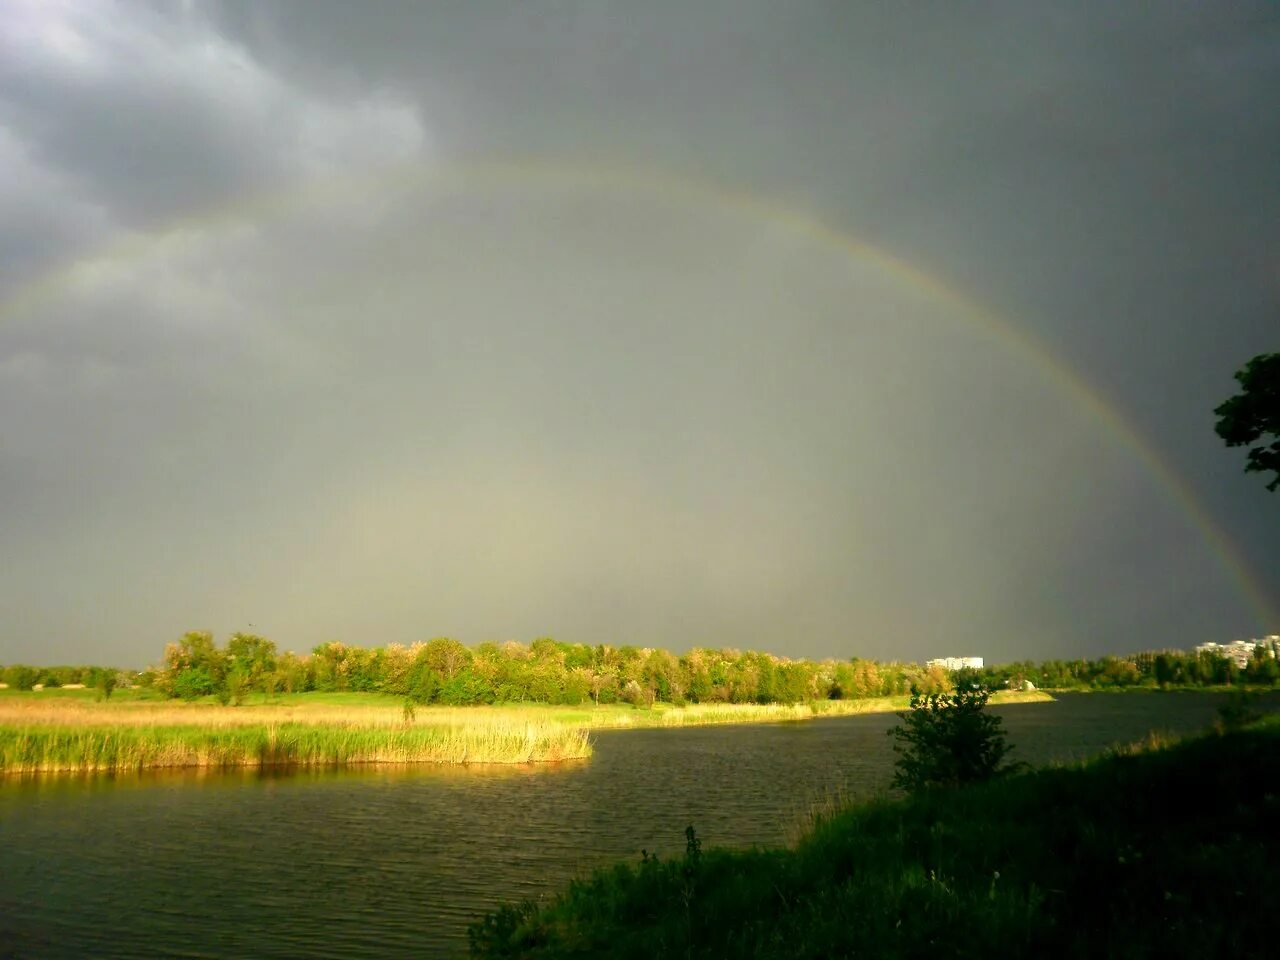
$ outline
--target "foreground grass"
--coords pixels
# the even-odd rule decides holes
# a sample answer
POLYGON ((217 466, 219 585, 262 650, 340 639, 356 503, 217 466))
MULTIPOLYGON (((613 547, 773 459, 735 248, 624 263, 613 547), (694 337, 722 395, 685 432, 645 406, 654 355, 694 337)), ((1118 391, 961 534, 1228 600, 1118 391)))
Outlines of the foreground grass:
POLYGON ((819 817, 794 849, 703 852, 692 843, 684 858, 619 865, 596 873, 550 901, 509 906, 472 927, 472 954, 477 957, 983 957, 1275 957, 1278 929, 1264 905, 1272 886, 1272 865, 1280 848, 1280 719, 1235 733, 1122 752, 1078 766, 1025 773, 995 783, 875 803, 819 817))

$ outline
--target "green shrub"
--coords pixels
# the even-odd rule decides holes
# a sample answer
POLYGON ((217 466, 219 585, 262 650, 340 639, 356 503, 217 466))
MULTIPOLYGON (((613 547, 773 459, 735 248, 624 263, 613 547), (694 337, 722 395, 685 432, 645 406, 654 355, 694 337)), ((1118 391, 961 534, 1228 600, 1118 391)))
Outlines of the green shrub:
POLYGON ((36 669, 22 665, 13 665, 5 669, 4 678, 11 688, 30 691, 38 680, 38 675, 36 669))
POLYGON ((104 670, 99 675, 96 687, 98 693, 98 697, 103 700, 109 700, 118 683, 118 678, 116 672, 111 670, 104 670))
POLYGON ((224 684, 226 700, 219 696, 220 703, 230 701, 236 706, 241 706, 248 690, 247 676, 238 668, 228 672, 224 684))
POLYGON ((469 669, 463 669, 440 686, 438 696, 439 702, 450 705, 470 705, 492 703, 495 697, 490 685, 486 680, 469 669))
POLYGON ((214 680, 207 670, 201 667, 197 668, 182 669, 173 682, 174 695, 188 701, 192 701, 214 692, 214 680))
POLYGON ((897 755, 893 785, 911 792, 927 788, 983 781, 1004 773, 1003 761, 1010 749, 1001 728, 1001 718, 984 711, 991 692, 969 676, 959 676, 953 694, 912 692, 909 712, 897 714, 904 723, 887 732, 895 739, 894 750, 897 755))
POLYGON ((1218 705, 1214 728, 1221 732, 1238 730, 1260 719, 1262 715, 1254 708, 1257 701, 1257 696, 1245 690, 1233 690, 1222 704, 1218 705))

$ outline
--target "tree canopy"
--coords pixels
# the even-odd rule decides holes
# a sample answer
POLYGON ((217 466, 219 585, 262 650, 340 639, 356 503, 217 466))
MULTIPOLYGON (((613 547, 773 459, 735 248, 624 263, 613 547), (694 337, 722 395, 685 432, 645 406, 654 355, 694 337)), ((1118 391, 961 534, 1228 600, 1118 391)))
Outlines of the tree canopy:
POLYGON ((1248 450, 1245 472, 1274 472, 1275 476, 1267 485, 1268 490, 1274 492, 1280 487, 1280 353, 1258 354, 1234 375, 1243 390, 1214 409, 1218 419, 1216 431, 1229 447, 1256 445, 1248 450))

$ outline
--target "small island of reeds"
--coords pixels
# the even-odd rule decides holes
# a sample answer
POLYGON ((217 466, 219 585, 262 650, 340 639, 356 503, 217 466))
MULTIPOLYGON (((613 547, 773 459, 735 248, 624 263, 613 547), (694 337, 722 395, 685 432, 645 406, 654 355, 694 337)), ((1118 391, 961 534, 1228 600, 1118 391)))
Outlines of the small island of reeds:
MULTIPOLYGON (((900 697, 790 704, 724 704, 636 707, 627 704, 560 706, 542 704, 454 707, 416 705, 386 694, 312 693, 249 697, 241 706, 222 705, 211 699, 194 702, 155 699, 144 692, 123 690, 107 701, 90 689, 53 689, 37 691, 0 691, 0 773, 111 772, 171 767, 220 767, 378 763, 533 763, 580 759, 591 756, 590 730, 605 728, 673 727, 705 724, 779 722, 900 709, 907 703, 900 697)), ((1049 698, 1044 693, 1012 692, 997 696, 997 703, 1049 698)))
POLYGON ((348 703, 268 703, 240 707, 119 699, 103 702, 67 693, 41 698, 40 692, 0 696, 0 773, 111 772, 173 767, 221 767, 377 763, 513 763, 550 762, 588 757, 592 751, 586 729, 537 714, 512 711, 407 711, 396 703, 375 704, 356 696, 348 703))

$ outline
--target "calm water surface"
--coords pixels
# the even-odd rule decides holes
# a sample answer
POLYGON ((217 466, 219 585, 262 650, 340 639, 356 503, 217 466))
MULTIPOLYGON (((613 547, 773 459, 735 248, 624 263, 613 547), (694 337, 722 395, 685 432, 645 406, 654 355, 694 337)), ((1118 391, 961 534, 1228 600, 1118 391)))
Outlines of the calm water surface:
MULTIPOLYGON (((648 850, 682 851, 684 827, 691 822, 709 845, 772 844, 786 841, 811 805, 837 792, 858 795, 883 790, 891 777, 890 714, 777 725, 601 732, 592 760, 553 767, 489 768, 375 767, 282 774, 164 774, 124 778, 52 778, 0 781, 0 957, 445 957, 465 955, 467 922, 499 902, 551 892, 591 866, 648 850)), ((1155 730, 1189 731, 1209 724, 1221 697, 1194 694, 1068 695, 1053 703, 1000 707, 1017 758, 1037 764, 1084 757, 1155 730)))

